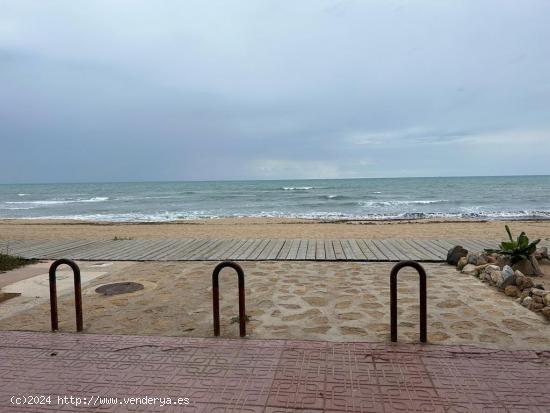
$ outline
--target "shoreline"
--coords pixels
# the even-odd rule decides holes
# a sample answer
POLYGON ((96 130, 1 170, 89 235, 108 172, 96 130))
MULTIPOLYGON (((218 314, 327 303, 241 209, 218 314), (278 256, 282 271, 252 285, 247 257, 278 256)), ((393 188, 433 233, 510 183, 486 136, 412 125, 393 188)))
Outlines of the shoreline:
POLYGON ((530 238, 550 238, 550 220, 428 220, 364 220, 358 221, 294 219, 290 218, 220 218, 203 220, 185 220, 165 222, 109 222, 66 220, 0 219, 0 239, 9 240, 52 239, 111 239, 115 237, 123 237, 143 239, 180 238, 304 238, 335 239, 358 238, 403 238, 436 239, 440 238, 455 239, 473 238, 482 239, 507 239, 504 225, 510 225, 514 236, 524 230, 530 238))

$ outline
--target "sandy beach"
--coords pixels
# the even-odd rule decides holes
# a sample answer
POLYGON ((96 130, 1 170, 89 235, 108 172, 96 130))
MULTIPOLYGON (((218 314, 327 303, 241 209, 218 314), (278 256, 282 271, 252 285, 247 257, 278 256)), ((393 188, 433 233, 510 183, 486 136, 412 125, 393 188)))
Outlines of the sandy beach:
POLYGON ((329 221, 269 218, 232 218, 160 223, 117 223, 46 220, 22 220, 8 219, 0 220, 0 239, 13 240, 48 239, 112 239, 116 237, 142 239, 181 238, 312 238, 323 239, 378 238, 406 238, 427 239, 450 238, 506 239, 504 225, 508 224, 516 235, 524 230, 530 238, 550 238, 550 220, 532 221, 452 221, 430 220, 406 221, 329 221))

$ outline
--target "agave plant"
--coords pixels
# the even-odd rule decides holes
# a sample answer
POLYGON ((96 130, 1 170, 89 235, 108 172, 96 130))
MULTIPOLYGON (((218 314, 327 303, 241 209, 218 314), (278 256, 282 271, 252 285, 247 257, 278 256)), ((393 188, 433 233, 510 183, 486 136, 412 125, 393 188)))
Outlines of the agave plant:
POLYGON ((524 231, 514 241, 510 229, 506 224, 506 231, 509 237, 509 241, 505 241, 501 242, 498 249, 486 249, 486 253, 495 253, 510 256, 511 263, 514 264, 524 259, 529 260, 533 266, 533 268, 538 268, 537 262, 535 264, 533 254, 535 253, 537 245, 541 240, 540 239, 530 242, 524 231))

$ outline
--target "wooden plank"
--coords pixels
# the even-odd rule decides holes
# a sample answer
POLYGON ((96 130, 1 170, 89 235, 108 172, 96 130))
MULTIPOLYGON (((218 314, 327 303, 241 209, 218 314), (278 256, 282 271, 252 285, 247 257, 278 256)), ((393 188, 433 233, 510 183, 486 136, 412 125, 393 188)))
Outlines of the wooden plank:
POLYGON ((264 240, 260 240, 260 242, 254 250, 250 253, 248 257, 244 258, 247 260, 257 260, 258 257, 267 246, 270 240, 266 239, 262 239, 264 240))
POLYGON ((247 241, 246 239, 235 239, 231 241, 229 248, 215 257, 216 259, 225 260, 229 260, 233 259, 235 252, 239 250, 247 241))
POLYGON ((223 239, 214 239, 209 241, 202 246, 197 249, 189 258, 191 260, 204 260, 206 256, 210 255, 223 243, 223 239))
POLYGON ((346 259, 340 240, 332 240, 333 247, 336 260, 344 260, 346 259))
POLYGON ((113 241, 111 251, 102 253, 102 260, 141 260, 141 257, 158 244, 158 241, 148 240, 127 240, 123 241, 113 241))
POLYGON ((92 247, 98 243, 98 241, 94 241, 88 240, 86 241, 82 240, 69 246, 59 249, 48 254, 44 258, 52 259, 69 258, 69 256, 75 252, 88 249, 88 248, 92 247))
POLYGON ((358 243, 358 240, 354 239, 349 239, 351 240, 348 240, 351 250, 352 249, 357 260, 361 260, 362 261, 367 260, 367 256, 365 255, 363 251, 360 247, 358 243))
POLYGON ((341 240, 340 241, 343 251, 346 260, 357 260, 357 259, 354 252, 351 248, 349 242, 349 240, 345 239, 341 240))
POLYGON ((296 239, 292 239, 294 240, 291 240, 291 246, 289 252, 287 256, 287 260, 296 260, 297 252, 298 254, 298 249, 300 244, 300 240, 296 239))
POLYGON ((385 241, 389 248, 390 247, 398 254, 399 260, 407 260, 420 261, 420 255, 409 246, 401 243, 399 239, 389 239, 385 241))
POLYGON ((308 260, 315 260, 316 254, 316 241, 314 240, 307 240, 307 250, 305 259, 308 260))
POLYGON ((315 240, 316 247, 316 251, 315 256, 316 260, 325 260, 326 258, 325 249, 325 245, 323 240, 315 240))
POLYGON ((21 254, 27 257, 31 258, 35 258, 42 259, 47 258, 52 255, 56 255, 57 251, 64 251, 90 242, 91 241, 73 240, 66 240, 62 241, 54 241, 50 243, 43 243, 36 246, 31 250, 27 250, 21 254))
POLYGON ((262 260, 263 261, 267 259, 267 257, 271 251, 276 245, 276 240, 272 239, 270 239, 267 244, 257 257, 256 259, 258 260, 262 260))
POLYGON ((439 256, 443 255, 446 259, 446 255, 448 250, 437 243, 430 240, 421 240, 411 239, 407 241, 416 245, 420 248, 422 248, 430 253, 439 256))
POLYGON ((178 239, 176 243, 169 249, 166 250, 162 253, 158 255, 157 260, 166 261, 175 260, 181 252, 191 244, 195 240, 191 239, 178 239))
POLYGON ((50 241, 41 241, 40 243, 34 244, 31 246, 25 246, 24 248, 20 248, 14 249, 14 255, 18 255, 25 256, 31 258, 40 258, 42 255, 71 244, 74 243, 74 240, 54 240, 50 241))
POLYGON ((303 239, 301 241, 300 239, 300 244, 298 250, 296 258, 298 260, 305 260, 307 253, 308 241, 303 239))
POLYGON ((249 254, 249 250, 258 241, 253 239, 252 239, 248 239, 235 251, 234 251, 232 256, 230 259, 234 260, 238 260, 245 256, 249 254))
POLYGON ((381 240, 372 240, 372 244, 376 246, 378 249, 383 255, 387 261, 395 261, 396 259, 395 255, 390 251, 388 249, 384 244, 379 241, 381 240))
POLYGON ((356 240, 358 246, 361 250, 365 256, 368 261, 376 261, 378 260, 377 256, 369 247, 366 243, 365 240, 357 239, 359 240, 356 240))
POLYGON ((232 239, 224 239, 215 249, 211 250, 209 254, 208 255, 204 255, 204 260, 216 260, 223 259, 220 257, 223 257, 226 252, 227 251, 234 246, 236 240, 232 239))
POLYGON ((408 239, 402 241, 408 244, 415 248, 420 253, 422 253, 425 258, 424 259, 432 261, 437 261, 441 260, 442 254, 439 249, 435 249, 432 244, 426 243, 418 243, 416 240, 408 239))
POLYGON ((261 240, 256 239, 252 239, 251 242, 246 245, 246 247, 239 251, 239 255, 238 255, 237 259, 244 260, 248 258, 253 251, 257 248, 261 241, 261 240))
POLYGON ((275 242, 274 246, 269 253, 266 258, 268 260, 276 260, 279 253, 283 247, 286 240, 280 239, 277 240, 275 240, 275 242))
POLYGON ((195 252, 196 251, 203 246, 210 240, 206 239, 197 239, 193 241, 193 242, 186 246, 186 248, 180 252, 178 259, 178 260, 185 261, 190 260, 190 258, 195 252))
POLYGON ((151 260, 156 261, 160 259, 158 258, 164 256, 168 252, 174 249, 174 247, 178 245, 178 240, 174 239, 167 242, 157 244, 153 247, 145 254, 144 254, 142 259, 150 261, 151 260))
POLYGON ((330 240, 326 240, 324 241, 325 251, 325 255, 327 260, 336 260, 336 257, 332 241, 330 240))
POLYGON ((286 260, 290 250, 292 244, 292 240, 287 240, 289 239, 285 240, 284 239, 284 244, 277 256, 277 259, 280 260, 286 260))

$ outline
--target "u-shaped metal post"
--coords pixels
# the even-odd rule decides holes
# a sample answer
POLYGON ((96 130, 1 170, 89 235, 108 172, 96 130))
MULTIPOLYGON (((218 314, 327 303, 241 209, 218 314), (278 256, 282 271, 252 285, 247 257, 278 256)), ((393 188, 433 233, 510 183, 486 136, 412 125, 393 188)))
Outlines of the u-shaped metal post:
POLYGON ((80 270, 78 266, 74 261, 67 259, 58 259, 50 266, 49 273, 50 300, 51 314, 51 325, 52 331, 58 330, 58 317, 57 300, 56 277, 57 268, 62 265, 68 265, 72 269, 74 278, 75 300, 76 322, 77 331, 80 332, 83 330, 82 299, 80 270))
POLYGON ((245 295, 245 288, 244 273, 241 266, 235 262, 225 261, 216 266, 212 274, 213 292, 213 311, 214 333, 215 337, 220 335, 219 295, 219 282, 218 280, 220 271, 224 268, 228 267, 232 268, 237 272, 238 278, 239 311, 239 327, 240 337, 245 337, 246 335, 245 295))
POLYGON ((418 272, 419 276, 420 314, 420 342, 427 342, 427 304, 426 281, 426 273, 423 267, 418 262, 412 261, 402 261, 395 265, 391 271, 390 280, 390 296, 391 318, 391 342, 397 342, 397 275, 400 270, 405 267, 412 267, 418 272))

